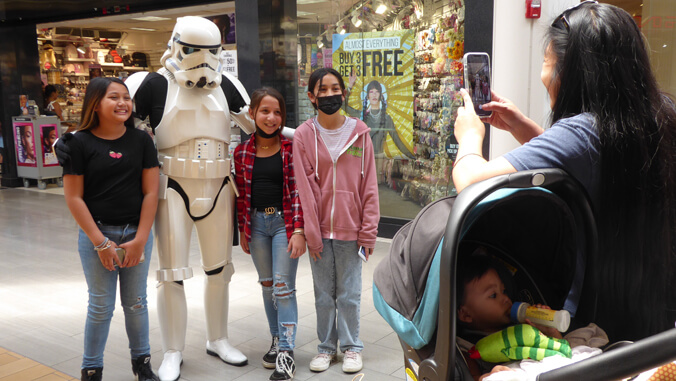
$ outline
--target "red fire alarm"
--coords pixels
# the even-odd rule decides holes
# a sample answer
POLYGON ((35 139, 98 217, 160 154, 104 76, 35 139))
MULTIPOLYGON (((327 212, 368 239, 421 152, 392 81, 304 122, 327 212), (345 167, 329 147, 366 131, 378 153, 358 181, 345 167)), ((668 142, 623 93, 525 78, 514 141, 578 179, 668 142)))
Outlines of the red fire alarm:
POLYGON ((526 0, 526 18, 534 19, 536 18, 540 18, 541 14, 541 0, 526 0))

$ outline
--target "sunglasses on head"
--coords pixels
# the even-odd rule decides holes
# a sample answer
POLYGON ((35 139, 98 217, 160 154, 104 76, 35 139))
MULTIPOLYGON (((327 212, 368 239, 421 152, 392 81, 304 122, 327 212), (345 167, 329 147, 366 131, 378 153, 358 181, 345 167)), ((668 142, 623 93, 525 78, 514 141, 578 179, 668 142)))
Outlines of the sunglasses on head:
POLYGON ((552 22, 551 27, 558 27, 556 26, 562 23, 568 33, 570 30, 570 25, 566 17, 568 15, 573 11, 585 4, 598 4, 598 1, 594 0, 586 0, 567 9, 559 16, 552 22))

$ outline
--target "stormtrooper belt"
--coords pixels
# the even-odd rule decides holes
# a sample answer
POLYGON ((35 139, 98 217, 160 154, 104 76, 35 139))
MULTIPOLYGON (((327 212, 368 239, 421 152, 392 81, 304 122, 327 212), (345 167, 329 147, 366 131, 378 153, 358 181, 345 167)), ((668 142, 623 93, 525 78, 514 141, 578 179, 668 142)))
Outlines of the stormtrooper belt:
POLYGON ((193 216, 190 210, 190 204, 189 199, 187 195, 178 182, 177 182, 171 178, 168 179, 167 187, 173 189, 180 195, 184 202, 186 210, 189 215, 193 221, 198 221, 203 219, 207 217, 213 210, 215 206, 218 201, 219 196, 221 192, 230 181, 230 177, 228 176, 224 178, 221 187, 215 197, 212 205, 210 210, 205 214, 201 216, 193 216))
POLYGON ((214 160, 194 159, 188 159, 164 155, 160 153, 159 157, 162 173, 168 176, 197 179, 208 179, 223 178, 229 176, 231 172, 231 163, 230 159, 218 159, 214 160))

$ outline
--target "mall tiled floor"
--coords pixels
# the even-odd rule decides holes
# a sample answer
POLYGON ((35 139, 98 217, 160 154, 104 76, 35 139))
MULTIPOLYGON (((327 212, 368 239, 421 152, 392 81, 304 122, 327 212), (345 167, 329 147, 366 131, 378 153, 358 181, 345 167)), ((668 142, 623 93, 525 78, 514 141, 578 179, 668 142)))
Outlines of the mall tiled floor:
MULTIPOLYGON (((21 356, 53 369, 55 375, 31 378, 37 380, 57 380, 68 375, 79 379, 87 298, 86 286, 77 252, 77 227, 63 200, 62 189, 50 184, 46 190, 15 188, 0 188, 0 367, 5 360, 19 361, 21 356)), ((230 304, 229 331, 230 341, 248 356, 249 364, 243 367, 230 366, 205 353, 205 330, 202 294, 204 275, 200 268, 197 244, 193 236, 190 260, 196 276, 185 282, 189 311, 189 323, 181 380, 199 381, 218 380, 267 380, 271 372, 261 366, 260 359, 269 346, 270 340, 255 269, 248 256, 238 246, 233 249, 233 260, 236 270, 230 285, 230 304)), ((365 344, 363 381, 404 380, 403 354, 396 335, 375 310, 372 301, 372 275, 376 265, 389 251, 390 240, 379 238, 374 256, 364 267, 360 335, 365 344)), ((335 364, 325 373, 313 373, 307 367, 316 352, 316 319, 309 259, 305 255, 298 269, 297 287, 299 311, 299 327, 295 352, 298 369, 295 380, 352 380, 354 376, 342 373, 340 363, 335 364)), ((133 380, 122 313, 118 303, 105 353, 104 380, 133 380)), ((151 272, 148 291, 150 312, 152 363, 154 370, 160 365, 162 355, 156 305, 155 274, 151 272)), ((27 380, 25 376, 0 375, 0 380, 27 380)), ((157 269, 157 256, 153 255, 151 269, 157 269)))

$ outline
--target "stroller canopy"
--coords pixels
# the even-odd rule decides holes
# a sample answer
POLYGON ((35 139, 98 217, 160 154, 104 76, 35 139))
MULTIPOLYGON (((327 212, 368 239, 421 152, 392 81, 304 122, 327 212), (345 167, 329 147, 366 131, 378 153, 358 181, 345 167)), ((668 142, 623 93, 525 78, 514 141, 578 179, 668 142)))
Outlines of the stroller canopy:
MULTIPOLYGON (((471 210, 463 226, 454 227, 461 230, 459 253, 471 253, 477 246, 484 246, 497 253, 515 278, 516 289, 512 299, 534 303, 545 303, 556 309, 562 308, 567 298, 571 301, 567 306, 574 314, 577 301, 574 297, 568 298, 576 272, 576 261, 582 260, 584 235, 579 235, 575 217, 565 202, 555 194, 544 188, 528 188, 524 189, 499 189, 486 197, 471 210)), ((419 349, 429 343, 436 330, 439 305, 448 306, 451 300, 439 300, 440 261, 443 239, 449 214, 455 205, 456 197, 447 197, 439 200, 429 205, 420 212, 417 217, 399 230, 393 239, 389 256, 381 261, 374 273, 374 302, 378 311, 397 333, 402 340, 415 349, 419 349)), ((581 280, 584 265, 578 271, 581 280)))

